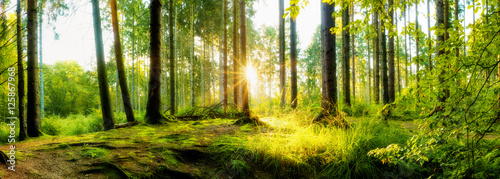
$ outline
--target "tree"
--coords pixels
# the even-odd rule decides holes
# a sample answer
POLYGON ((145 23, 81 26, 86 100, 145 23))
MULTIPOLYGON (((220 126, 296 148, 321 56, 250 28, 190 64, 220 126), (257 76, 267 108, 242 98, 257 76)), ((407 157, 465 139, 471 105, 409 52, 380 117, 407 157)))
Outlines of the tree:
MULTIPOLYGON (((171 115, 175 115, 176 111, 176 107, 175 98, 176 94, 175 91, 175 67, 174 69, 175 59, 174 36, 174 32, 173 28, 174 24, 174 1, 170 0, 169 16, 170 18, 169 22, 169 26, 170 46, 169 44, 170 50, 169 48, 170 56, 170 87, 170 113, 171 115)), ((158 76, 158 80, 160 79, 161 69, 161 60, 159 65, 158 63, 159 72, 158 76)), ((160 39, 161 37, 159 34, 162 28, 158 28, 158 37, 156 38, 160 39)), ((158 13, 159 14, 161 14, 161 8, 158 13)), ((161 46, 161 42, 157 45, 161 46)), ((158 95, 158 98, 160 98, 160 95, 158 95)), ((157 108, 161 109, 160 107, 157 108)), ((160 56, 160 54, 157 55, 160 56)), ((153 34, 152 37, 153 39, 153 34)))
POLYGON ((112 22, 114 37, 114 46, 116 61, 118 75, 119 81, 122 97, 124 108, 127 118, 128 123, 129 122, 134 122, 135 120, 129 92, 127 82, 127 77, 125 73, 125 70, 122 50, 118 23, 117 14, 116 4, 116 0, 111 0, 110 5, 111 3, 111 12, 112 22))
MULTIPOLYGON (((355 101, 356 95, 356 79, 355 77, 356 75, 355 51, 355 40, 356 36, 355 36, 354 32, 350 32, 352 33, 351 47, 352 51, 352 88, 352 93, 353 101, 355 101)), ((354 7, 354 3, 355 2, 351 1, 350 11, 351 15, 350 14, 351 22, 354 22, 354 14, 355 16, 354 7)))
POLYGON ((233 81, 234 79, 233 86, 233 100, 235 105, 238 106, 239 90, 239 84, 240 86, 239 77, 239 56, 240 58, 239 51, 239 46, 238 25, 238 3, 237 5, 238 0, 233 0, 233 81))
POLYGON ((418 21, 418 0, 416 0, 415 5, 415 23, 416 21, 415 29, 415 33, 416 41, 415 39, 416 45, 416 58, 415 56, 416 62, 416 72, 417 90, 420 97, 420 89, 419 85, 420 81, 419 72, 420 65, 419 54, 419 38, 418 21))
MULTIPOLYGON (((241 61, 243 68, 240 70, 246 70, 247 66, 246 51, 246 23, 245 4, 246 4, 245 0, 240 0, 240 23, 241 43, 241 61)), ((248 85, 247 81, 248 81, 246 77, 245 76, 242 80, 242 90, 243 94, 242 101, 242 106, 243 112, 246 117, 250 116, 249 104, 248 97, 249 97, 248 92, 248 85)), ((242 74, 244 74, 243 71, 242 74)))
POLYGON ((286 83, 285 52, 285 22, 283 17, 284 13, 284 0, 279 0, 279 52, 279 57, 280 75, 279 73, 280 81, 280 88, 279 86, 280 94, 280 106, 282 109, 285 105, 285 96, 286 92, 285 87, 286 83))
POLYGON ((25 91, 24 87, 25 87, 24 77, 23 52, 22 29, 21 5, 21 1, 17 0, 16 23, 16 31, 17 53, 18 76, 18 96, 19 118, 19 122, 20 120, 19 128, 20 126, 19 135, 19 140, 24 140, 28 137, 27 126, 26 116, 25 109, 25 91))
MULTIPOLYGON (((393 30, 392 26, 389 30, 389 34, 388 57, 389 79, 388 84, 388 88, 389 102, 391 103, 395 101, 395 70, 394 61, 395 63, 394 54, 394 39, 393 30)), ((394 0, 389 0, 388 3, 390 24, 394 24, 394 8, 395 8, 394 4, 394 0)))
POLYGON ((318 121, 330 115, 337 115, 337 98, 336 63, 336 57, 335 53, 336 49, 335 42, 335 34, 330 33, 330 28, 335 27, 335 22, 333 17, 332 19, 332 15, 335 11, 335 4, 332 2, 328 3, 324 2, 326 3, 321 3, 321 45, 322 53, 321 51, 322 67, 322 90, 321 113, 313 120, 318 121))
POLYGON ((431 28, 430 23, 430 7, 429 9, 430 4, 430 0, 427 0, 427 14, 428 30, 428 50, 427 54, 428 56, 429 70, 432 74, 433 67, 432 62, 432 57, 431 59, 432 54, 431 52, 432 42, 430 28, 431 28))
POLYGON ((350 49, 349 47, 350 43, 349 24, 349 6, 346 0, 342 1, 342 7, 346 8, 342 10, 342 15, 342 66, 343 84, 343 88, 344 104, 349 107, 351 107, 350 92, 350 80, 349 78, 350 74, 349 70, 350 66, 349 64, 350 58, 350 53, 349 55, 350 49))
POLYGON ((378 26, 379 28, 378 12, 376 11, 373 15, 373 24, 375 31, 376 36, 373 38, 374 64, 374 96, 375 104, 379 104, 380 98, 380 74, 379 69, 380 65, 379 58, 379 40, 378 36, 380 35, 379 33, 378 26))
MULTIPOLYGON (((291 75, 291 108, 294 109, 296 108, 298 103, 297 98, 297 46, 296 39, 297 41, 296 34, 296 23, 295 18, 290 18, 290 53, 291 75)), ((295 6, 295 4, 291 4, 291 6, 295 6)))
POLYGON ((380 37, 379 35, 380 41, 380 51, 381 51, 380 55, 381 61, 380 60, 381 66, 382 83, 383 91, 382 95, 383 103, 384 105, 389 103, 388 84, 388 78, 387 71, 388 73, 387 62, 387 47, 385 29, 385 19, 381 19, 380 22, 380 29, 379 27, 380 33, 380 37))
MULTIPOLYGON (((145 117, 145 121, 150 124, 159 124, 164 117, 160 112, 161 108, 161 85, 160 81, 161 77, 161 34, 160 36, 161 28, 161 4, 159 0, 152 0, 150 6, 150 16, 151 20, 150 25, 150 67, 149 74, 148 93, 148 97, 145 117)), ((172 8, 170 11, 170 16, 172 16, 172 8)), ((171 9, 173 6, 171 3, 171 9)), ((169 1, 172 3, 172 0, 169 1)), ((173 96, 170 97, 173 98, 173 96)))
POLYGON ((40 101, 40 97, 38 73, 39 68, 38 64, 37 51, 38 53, 37 46, 37 0, 28 0, 28 18, 27 27, 28 31, 27 56, 28 60, 27 65, 27 78, 28 82, 27 105, 27 128, 28 136, 33 137, 37 137, 42 135, 41 126, 40 101))
POLYGON ((227 26, 226 28, 227 22, 227 0, 223 0, 223 47, 223 55, 222 80, 222 91, 223 95, 221 100, 224 108, 224 112, 226 110, 228 102, 228 98, 227 79, 227 26))
POLYGON ((191 107, 194 107, 195 105, 194 86, 194 62, 193 58, 194 54, 194 16, 194 4, 195 3, 191 4, 191 14, 190 18, 191 28, 191 43, 190 60, 190 64, 191 68, 190 73, 190 83, 191 81, 190 89, 191 103, 191 107))
MULTIPOLYGON (((408 40, 408 35, 406 31, 405 32, 404 34, 405 38, 405 69, 405 87, 408 87, 408 56, 407 46, 408 40)), ((406 5, 405 4, 405 9, 403 13, 404 13, 404 25, 405 29, 407 26, 406 22, 407 23, 406 19, 408 6, 406 5)))
POLYGON ((92 0, 93 17, 94 25, 94 31, 96 51, 98 76, 100 97, 104 128, 104 130, 109 130, 114 128, 114 120, 113 113, 111 107, 109 93, 109 89, 108 85, 104 55, 103 43, 102 38, 101 21, 99 8, 99 4, 98 0, 92 0))

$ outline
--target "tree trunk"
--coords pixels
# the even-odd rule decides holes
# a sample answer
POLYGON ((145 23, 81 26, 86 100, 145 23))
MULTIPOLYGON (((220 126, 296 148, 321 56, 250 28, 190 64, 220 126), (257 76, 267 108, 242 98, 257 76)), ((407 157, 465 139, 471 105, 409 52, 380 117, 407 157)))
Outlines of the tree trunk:
POLYGON ((349 69, 350 71, 350 64, 349 66, 350 60, 350 49, 349 47, 350 43, 350 39, 349 28, 346 27, 349 25, 349 6, 346 1, 342 1, 342 7, 346 7, 342 12, 342 59, 343 57, 342 64, 343 86, 343 91, 344 103, 347 107, 351 107, 350 92, 350 74, 349 69))
POLYGON ((123 54, 122 52, 121 41, 119 32, 119 28, 117 18, 116 0, 111 0, 110 5, 111 3, 111 9, 112 23, 114 35, 114 41, 115 39, 114 45, 116 61, 117 64, 118 78, 122 94, 123 103, 128 122, 134 122, 135 120, 133 109, 131 103, 130 96, 127 83, 127 76, 125 75, 124 68, 123 54))
MULTIPOLYGON (((242 67, 241 72, 243 73, 246 68, 247 68, 246 49, 246 23, 245 4, 246 4, 245 0, 240 0, 240 19, 241 25, 240 23, 241 43, 241 57, 242 67)), ((243 112, 246 117, 250 117, 249 103, 248 96, 249 98, 248 91, 248 86, 247 79, 246 77, 241 80, 243 80, 242 85, 243 92, 242 101, 242 106, 243 112)))
MULTIPOLYGON (((150 64, 148 90, 148 98, 145 117, 145 122, 151 124, 156 124, 161 123, 161 121, 164 117, 161 112, 161 81, 160 83, 161 75, 161 31, 161 4, 159 0, 152 0, 150 7, 150 64)), ((173 74, 173 53, 170 53, 170 74, 171 88, 173 88, 174 75, 173 74)), ((170 10, 169 15, 172 20, 173 18, 173 2, 174 1, 170 0, 170 10)), ((172 21, 170 26, 171 45, 173 41, 173 34, 172 21)), ((173 95, 172 92, 170 98, 172 103, 176 99, 174 98, 175 92, 173 95)), ((173 115, 172 111, 176 112, 175 111, 175 107, 171 106, 171 114, 173 115)), ((174 46, 171 46, 171 51, 174 46)))
POLYGON ((238 99, 240 95, 239 94, 239 87, 240 83, 239 78, 238 72, 239 74, 239 56, 240 58, 239 51, 239 46, 238 25, 238 0, 233 0, 233 81, 234 79, 233 86, 233 100, 235 105, 239 107, 238 99))
MULTIPOLYGON (((420 88, 419 84, 420 80, 419 71, 420 66, 419 51, 419 38, 418 21, 418 0, 416 0, 415 9, 416 9, 415 14, 415 21, 416 23, 415 28, 416 46, 416 55, 415 59, 416 65, 416 72, 417 90, 418 96, 420 96, 420 88)), ((420 101, 420 99, 421 98, 417 97, 418 101, 420 101)))
MULTIPOLYGON (((170 54, 170 84, 170 113, 171 115, 175 115, 176 111, 176 102, 175 98, 176 94, 175 81, 175 70, 174 66, 175 62, 175 55, 174 40, 174 28, 173 30, 174 22, 174 1, 170 0, 169 17, 169 30, 170 46, 169 44, 170 50, 169 48, 170 54)), ((161 73, 157 75, 159 79, 161 73)), ((161 28, 158 28, 158 31, 161 31, 161 28)), ((159 65, 160 69, 161 67, 161 63, 157 65, 159 65)), ((161 14, 161 10, 160 8, 159 14, 161 14)), ((161 42, 157 44, 161 46, 161 42)), ((150 46, 153 47, 153 45, 150 46)))
POLYGON ((398 19, 397 10, 396 13, 396 21, 395 19, 396 25, 396 51, 397 67, 396 65, 397 71, 397 77, 398 91, 398 95, 401 95, 401 79, 400 62, 399 45, 399 41, 398 24, 398 19))
POLYGON ((430 0, 427 0, 427 14, 428 30, 428 51, 427 49, 428 56, 428 60, 430 73, 432 73, 433 68, 432 61, 432 57, 431 59, 432 54, 431 52, 432 42, 430 28, 431 28, 430 23, 430 7, 429 9, 430 0))
POLYGON ((335 3, 330 4, 326 3, 321 3, 321 45, 322 51, 321 55, 322 61, 322 91, 321 112, 315 119, 315 121, 321 120, 325 117, 330 115, 334 116, 337 115, 337 93, 336 70, 337 70, 336 57, 335 34, 331 34, 330 28, 335 27, 335 22, 333 17, 332 19, 332 15, 335 11, 335 3))
POLYGON ((45 4, 44 0, 42 0, 41 2, 40 0, 39 17, 39 23, 38 21, 39 29, 39 55, 40 63, 39 61, 40 67, 39 65, 40 71, 39 70, 40 78, 40 102, 41 118, 45 117, 44 116, 44 91, 43 72, 43 55, 42 51, 43 47, 42 45, 43 40, 42 35, 43 35, 42 31, 43 19, 43 5, 45 4))
POLYGON ((17 50, 18 82, 18 92, 19 122, 20 120, 19 128, 20 126, 19 133, 19 140, 21 141, 27 139, 28 135, 27 129, 27 125, 25 109, 25 83, 24 78, 25 78, 23 61, 23 49, 22 32, 21 1, 17 0, 16 23, 16 34, 17 50))
POLYGON ((380 65, 379 58, 379 37, 377 36, 380 36, 379 31, 379 27, 378 12, 375 12, 373 16, 373 24, 375 31, 376 35, 377 34, 376 38, 375 36, 373 41, 374 61, 374 96, 373 94, 374 98, 375 104, 379 104, 380 100, 380 74, 379 69, 380 65))
POLYGON ((93 17, 94 25, 94 31, 96 51, 97 61, 98 78, 99 84, 100 97, 104 128, 104 130, 109 130, 114 128, 114 119, 113 114, 110 103, 108 82, 107 80, 106 67, 105 63, 102 36, 101 21, 99 9, 99 2, 96 0, 92 0, 93 17))
POLYGON ((290 17, 290 44, 291 74, 291 108, 294 109, 296 108, 298 103, 297 98, 297 53, 296 32, 296 23, 294 19, 290 17))
POLYGON ((27 24, 28 34, 27 38, 28 40, 27 54, 28 60, 27 65, 28 77, 28 91, 27 95, 28 99, 27 106, 27 121, 28 125, 27 128, 29 137, 37 137, 42 135, 41 126, 40 101, 38 71, 39 70, 37 54, 37 13, 36 15, 37 7, 37 0, 28 0, 28 20, 27 24))
POLYGON ((380 38, 381 64, 382 72, 381 70, 382 77, 383 97, 382 95, 383 103, 384 105, 389 103, 388 78, 387 71, 388 73, 387 62, 387 47, 385 31, 385 20, 382 20, 381 18, 380 29, 380 38))
POLYGON ((190 83, 191 81, 190 88, 191 106, 191 107, 195 107, 195 103, 194 88, 194 66, 195 66, 193 57, 194 55, 194 15, 194 2, 191 6, 191 15, 190 19, 191 27, 191 39, 190 63, 191 68, 190 73, 190 83))
POLYGON ((222 45, 223 45, 222 50, 223 55, 222 70, 222 95, 222 106, 224 107, 224 111, 226 111, 227 107, 227 97, 228 99, 227 93, 228 95, 227 86, 227 13, 227 0, 223 0, 224 5, 224 13, 223 11, 224 20, 222 24, 224 29, 222 37, 223 40, 222 45))
MULTIPOLYGON (((405 86, 407 89, 408 85, 408 73, 409 75, 408 70, 408 53, 407 49, 408 37, 407 33, 405 31, 404 37, 405 35, 405 86)), ((407 14, 407 7, 409 6, 405 5, 405 9, 403 13, 404 13, 404 26, 406 29, 407 25, 407 19, 406 21, 407 14)))
MULTIPOLYGON (((355 90, 356 92, 355 83, 356 85, 356 81, 355 74, 356 76, 356 71, 355 66, 356 68, 355 59, 355 35, 353 31, 352 33, 351 47, 352 51, 352 87, 352 101, 355 101, 356 95, 355 90)), ((351 12, 350 19, 351 17, 351 22, 354 22, 354 2, 351 2, 351 12)))
MULTIPOLYGON (((443 0, 436 0, 436 19, 437 17, 436 23, 436 27, 440 27, 445 21, 445 16, 443 0)), ((442 54, 443 55, 445 54, 445 50, 444 49, 440 49, 440 46, 444 43, 445 39, 445 33, 440 33, 438 34, 437 35, 437 54, 437 58, 440 58, 442 54)), ((439 83, 444 86, 444 78, 445 72, 442 68, 440 74, 438 77, 439 83)), ((438 101, 444 103, 446 100, 445 90, 443 90, 443 93, 438 95, 438 101)), ((444 60, 440 60, 439 63, 444 63, 444 60)), ((445 28, 446 28, 446 24, 445 24, 445 28)))
MULTIPOLYGON (((454 3, 454 18, 456 19, 453 19, 459 21, 458 17, 459 11, 459 7, 458 3, 459 4, 458 0, 455 0, 454 3)), ((461 48, 457 46, 455 49, 455 55, 458 59, 460 53, 459 52, 459 48, 461 48)), ((455 30, 458 32, 459 31, 458 26, 455 26, 455 30)), ((488 23, 488 16, 485 16, 486 20, 487 25, 488 23)), ((486 0, 486 9, 488 6, 488 0, 486 0)))
MULTIPOLYGON (((366 98, 367 104, 370 104, 371 90, 371 67, 370 69, 371 59, 370 42, 370 38, 366 38, 368 55, 367 72, 367 100, 366 98)), ((370 33, 369 28, 369 23, 368 26, 367 30, 368 34, 370 33)))
MULTIPOLYGON (((392 26, 389 30, 389 34, 388 55, 388 73, 389 71, 388 87, 389 103, 393 103, 395 100, 395 66, 394 61, 395 63, 394 54, 394 36, 390 34, 394 33, 393 32, 392 26)), ((394 2, 393 0, 389 0, 388 3, 388 7, 390 8, 389 12, 389 16, 390 20, 389 19, 390 24, 394 24, 394 10, 395 6, 393 6, 394 2)))
POLYGON ((279 57, 280 75, 279 73, 280 81, 280 88, 279 86, 280 93, 279 91, 280 97, 280 107, 284 109, 285 103, 285 96, 286 92, 285 88, 286 82, 286 76, 285 55, 285 22, 283 17, 284 11, 284 0, 279 0, 279 57))

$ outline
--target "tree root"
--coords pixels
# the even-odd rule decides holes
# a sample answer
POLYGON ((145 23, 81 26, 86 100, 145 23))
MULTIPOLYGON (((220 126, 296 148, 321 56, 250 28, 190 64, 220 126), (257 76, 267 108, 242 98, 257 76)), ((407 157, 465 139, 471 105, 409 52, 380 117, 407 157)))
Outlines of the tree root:
POLYGON ((264 126, 265 124, 264 122, 259 119, 259 118, 255 116, 251 116, 247 117, 248 116, 244 116, 240 118, 235 122, 234 121, 233 125, 239 125, 250 124, 258 126, 264 126))
POLYGON ((93 168, 85 170, 80 171, 79 173, 87 174, 96 173, 100 173, 104 171, 116 170, 115 171, 119 173, 120 178, 130 178, 130 175, 120 167, 117 165, 113 163, 109 162, 101 162, 97 163, 94 163, 88 166, 92 166, 97 168, 93 168))

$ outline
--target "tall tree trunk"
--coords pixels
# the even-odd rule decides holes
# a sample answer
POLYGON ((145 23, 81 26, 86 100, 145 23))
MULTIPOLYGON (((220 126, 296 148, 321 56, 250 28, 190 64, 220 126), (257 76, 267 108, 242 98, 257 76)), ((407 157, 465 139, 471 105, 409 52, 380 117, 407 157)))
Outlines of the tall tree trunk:
POLYGON ((286 82, 286 76, 285 55, 285 22, 283 17, 284 11, 284 0, 279 0, 279 57, 280 75, 279 73, 280 81, 280 88, 279 86, 280 93, 279 91, 280 97, 280 107, 284 109, 285 103, 285 96, 286 92, 285 88, 286 82))
POLYGON ((137 103, 134 99, 135 95, 135 90, 137 87, 136 78, 135 59, 135 10, 131 10, 133 11, 132 16, 132 54, 132 78, 131 97, 131 101, 133 109, 137 110, 137 103))
MULTIPOLYGON (((408 53, 407 49, 408 39, 408 35, 405 31, 404 35, 405 37, 405 87, 408 88, 408 78, 409 74, 408 69, 408 53)), ((404 26, 406 29, 407 25, 407 18, 406 20, 408 7, 409 6, 405 5, 405 9, 403 13, 404 13, 404 26)))
POLYGON ((42 50, 43 46, 42 42, 43 42, 42 38, 43 32, 42 28, 43 22, 43 5, 45 4, 45 0, 41 0, 43 1, 40 1, 39 12, 39 17, 38 15, 39 21, 38 23, 39 27, 39 51, 40 67, 39 65, 40 71, 39 70, 40 76, 40 102, 41 114, 41 118, 45 117, 44 116, 44 91, 43 72, 43 55, 42 50))
POLYGON ((191 41, 190 47, 191 45, 190 54, 190 64, 191 68, 190 73, 190 83, 191 81, 190 88, 191 106, 192 107, 196 106, 195 105, 194 86, 194 66, 195 66, 193 57, 194 55, 194 14, 194 4, 195 3, 191 4, 191 15, 190 19, 191 27, 191 36, 190 43, 191 41))
POLYGON ((28 135, 27 129, 27 125, 25 109, 25 83, 24 78, 25 78, 23 61, 23 50, 22 31, 21 2, 20 0, 17 0, 16 23, 16 35, 17 49, 18 83, 18 101, 19 119, 20 123, 19 126, 20 127, 19 132, 19 140, 21 141, 27 139, 28 135))
MULTIPOLYGON (((420 88, 419 84, 420 80, 419 71, 420 66, 419 49, 419 40, 418 17, 418 0, 416 0, 415 5, 415 19, 416 25, 415 25, 416 49, 416 55, 415 59, 416 65, 416 72, 417 90, 418 96, 420 96, 420 88)), ((418 101, 420 101, 420 99, 421 98, 417 97, 418 101)))
MULTIPOLYGON (((161 9, 161 4, 159 0, 152 0, 150 7, 150 64, 148 90, 148 99, 146 109, 145 119, 146 123, 152 124, 156 124, 161 123, 161 121, 164 117, 161 112, 161 81, 160 83, 161 75, 161 9)), ((173 65, 174 65, 172 57, 173 53, 171 53, 171 58, 170 69, 171 67, 170 77, 171 83, 174 79, 173 72, 173 65)), ((170 10, 169 15, 172 21, 173 7, 173 2, 174 1, 170 0, 170 10)), ((171 46, 173 41, 173 30, 170 31, 171 39, 171 46)), ((175 100, 174 96, 172 92, 170 97, 171 101, 175 100)), ((171 115, 173 110, 175 113, 175 109, 172 105, 171 108, 171 115)), ((169 27, 172 29, 172 22, 169 27)))
POLYGON ((398 19, 397 10, 396 12, 396 20, 395 18, 396 26, 396 51, 397 67, 396 65, 397 71, 397 77, 398 91, 398 95, 401 95, 401 79, 400 60, 399 51, 400 53, 399 46, 400 48, 399 41, 398 24, 398 19))
POLYGON ((295 19, 291 18, 290 19, 290 53, 291 74, 291 108, 294 109, 296 108, 298 103, 297 94, 297 53, 296 32, 296 24, 295 19))
MULTIPOLYGON (((391 27, 389 30, 389 34, 388 55, 388 73, 389 71, 388 87, 389 103, 393 103, 395 100, 395 66, 394 61, 395 63, 394 54, 394 37, 393 33, 394 29, 391 27)), ((395 6, 393 6, 394 2, 393 0, 389 0, 388 3, 390 24, 394 24, 395 19, 394 18, 394 12, 395 6)))
POLYGON ((335 11, 335 4, 321 3, 321 47, 322 51, 321 55, 322 61, 322 93, 321 108, 321 112, 315 119, 315 121, 322 120, 326 116, 332 115, 333 116, 337 115, 337 87, 336 74, 337 66, 336 61, 336 57, 335 34, 330 33, 330 28, 335 27, 335 22, 333 17, 332 19, 332 15, 335 11))
POLYGON ((387 71, 388 73, 387 62, 387 47, 385 31, 385 20, 381 19, 380 28, 380 37, 381 65, 382 71, 381 69, 382 79, 383 94, 382 98, 383 102, 384 105, 389 103, 388 84, 388 78, 387 71))
POLYGON ((350 92, 350 71, 349 73, 350 67, 349 63, 350 59, 350 47, 349 49, 350 41, 350 35, 349 33, 350 29, 348 28, 349 22, 349 6, 345 0, 343 1, 342 2, 342 7, 346 7, 345 8, 342 12, 342 55, 343 61, 342 59, 343 91, 344 103, 347 107, 351 107, 350 92))
MULTIPOLYGON (((173 30, 174 24, 174 1, 170 0, 169 17, 169 30, 170 46, 169 44, 170 50, 169 48, 170 54, 170 75, 169 73, 170 79, 170 113, 171 115, 175 115, 176 111, 176 102, 175 98, 176 94, 175 81, 175 70, 174 66, 175 62, 175 54, 176 52, 174 46, 174 28, 173 30)), ((159 79, 161 73, 157 75, 159 79)), ((158 28, 158 31, 161 31, 161 28, 158 28)), ((160 69, 161 67, 161 63, 157 65, 159 65, 160 69)), ((161 14, 161 10, 160 8, 159 14, 161 14)), ((161 47, 161 41, 159 44, 161 47)), ((153 47, 153 45, 150 46, 153 47)))
POLYGON ((233 86, 233 100, 235 105, 239 107, 239 87, 240 83, 239 78, 239 68, 240 64, 239 59, 240 58, 239 51, 238 20, 238 0, 233 0, 233 81, 234 79, 233 86))
MULTIPOLYGON (((356 80, 355 75, 356 77, 356 71, 355 66, 356 68, 355 59, 355 35, 353 31, 352 33, 351 47, 352 51, 352 87, 352 101, 355 101, 356 95, 355 90, 356 92, 355 83, 356 85, 356 80)), ((354 22, 354 13, 355 15, 354 8, 354 2, 351 2, 351 12, 350 19, 351 17, 351 22, 354 22)))
MULTIPOLYGON (((246 49, 247 44, 246 39, 246 17, 245 4, 246 4, 245 0, 240 0, 240 19, 241 25, 240 23, 241 43, 241 57, 242 67, 241 72, 243 72, 247 68, 246 49)), ((249 98, 248 92, 248 88, 247 77, 243 78, 242 87, 243 90, 242 105, 243 112, 246 117, 249 117, 250 115, 249 103, 248 96, 249 98)))
MULTIPOLYGON (((445 16, 446 16, 444 11, 445 11, 444 7, 443 0, 436 0, 436 19, 437 17, 436 23, 436 27, 439 27, 445 23, 445 27, 446 29, 445 16)), ((438 48, 436 57, 438 58, 442 57, 440 56, 445 54, 445 50, 440 48, 440 46, 444 43, 445 39, 445 33, 444 32, 442 33, 437 34, 437 50, 438 48)), ((445 72, 442 68, 440 74, 438 77, 439 83, 444 86, 444 78, 445 72)), ((444 103, 446 100, 445 90, 443 90, 443 93, 438 95, 438 101, 444 103)), ((442 59, 437 62, 441 63, 444 63, 444 59, 442 59)))
POLYGON ((124 107, 128 122, 134 122, 135 120, 133 109, 131 103, 130 96, 127 84, 127 76, 125 75, 124 68, 123 54, 122 51, 121 42, 117 17, 116 0, 111 0, 111 9, 112 23, 114 35, 114 41, 115 39, 114 45, 116 61, 117 64, 118 78, 120 85, 123 102, 124 107))
POLYGON ((38 71, 39 70, 37 54, 37 12, 37 0, 28 0, 28 19, 27 26, 28 32, 27 55, 28 59, 27 66, 28 76, 27 74, 28 86, 28 91, 27 95, 28 99, 27 106, 27 125, 28 135, 31 137, 37 137, 42 135, 41 126, 40 101, 38 71))
POLYGON ((111 108, 109 94, 109 90, 107 78, 105 61, 102 37, 101 20, 100 15, 99 4, 98 0, 92 0, 93 17, 94 25, 94 31, 96 51, 97 63, 98 77, 99 85, 100 97, 104 128, 104 130, 109 130, 114 128, 114 120, 113 113, 111 108))
POLYGON ((227 78, 227 55, 228 57, 227 50, 227 22, 227 14, 228 16, 227 9, 227 0, 223 0, 223 58, 222 77, 223 75, 222 82, 222 90, 223 94, 222 99, 222 104, 224 108, 224 111, 226 111, 228 102, 228 97, 227 78))
MULTIPOLYGON (((454 20, 455 20, 459 21, 458 17, 459 11, 459 4, 458 0, 455 0, 454 3, 454 20)), ((460 47, 458 45, 455 49, 455 55, 458 59, 460 53, 459 51, 460 47)), ((458 26, 455 26, 455 30, 458 32, 459 31, 458 26)), ((485 16, 486 20, 487 25, 488 23, 488 16, 485 16)), ((486 9, 488 6, 488 0, 486 0, 486 9)))
POLYGON ((429 9, 430 0, 427 0, 427 14, 428 30, 428 48, 427 52, 428 56, 428 60, 430 73, 432 73, 433 68, 432 61, 432 57, 431 59, 432 54, 431 52, 432 42, 430 28, 431 28, 430 23, 430 7, 429 9))
POLYGON ((375 104, 379 104, 380 100, 380 74, 379 70, 380 65, 379 58, 379 37, 377 36, 380 36, 379 31, 379 27, 378 12, 375 12, 373 16, 373 27, 374 25, 375 33, 377 34, 376 38, 375 36, 373 41, 374 61, 374 96, 373 94, 374 98, 375 104))

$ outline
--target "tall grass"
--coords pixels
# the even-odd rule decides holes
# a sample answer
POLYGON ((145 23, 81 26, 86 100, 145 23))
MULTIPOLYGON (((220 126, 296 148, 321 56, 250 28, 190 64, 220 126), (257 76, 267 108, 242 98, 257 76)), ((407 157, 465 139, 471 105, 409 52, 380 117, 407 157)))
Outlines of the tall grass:
POLYGON ((255 135, 250 135, 238 150, 241 151, 238 155, 249 156, 252 160, 251 162, 257 164, 267 171, 276 175, 275 177, 317 177, 356 178, 377 177, 382 173, 377 165, 380 164, 379 160, 368 156, 367 153, 372 149, 386 146, 392 143, 404 143, 409 136, 392 127, 385 122, 371 118, 365 118, 349 119, 349 121, 354 121, 350 129, 344 129, 329 125, 312 123, 312 119, 317 114, 312 110, 296 110, 283 113, 279 113, 279 117, 260 118, 270 126, 263 127, 259 127, 260 132, 255 135))

